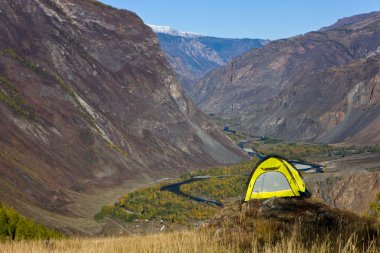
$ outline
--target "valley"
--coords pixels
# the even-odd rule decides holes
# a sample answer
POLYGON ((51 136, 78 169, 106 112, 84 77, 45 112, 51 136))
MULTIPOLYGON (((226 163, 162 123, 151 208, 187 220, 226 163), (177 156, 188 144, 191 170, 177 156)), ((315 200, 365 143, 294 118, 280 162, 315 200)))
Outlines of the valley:
POLYGON ((151 25, 152 29, 156 33, 162 49, 165 53, 173 69, 176 73, 182 87, 186 93, 190 93, 196 83, 198 83, 205 74, 214 69, 223 66, 232 59, 254 48, 259 48, 269 43, 269 40, 263 39, 241 39, 219 38, 200 34, 185 32, 180 32, 168 26, 159 26, 151 25))
POLYGON ((192 169, 239 162, 245 158, 245 154, 235 147, 184 94, 176 77, 160 48, 157 38, 151 29, 134 13, 102 5, 95 1, 39 0, 15 1, 11 0, 0 3, 0 86, 0 172, 1 202, 13 207, 26 216, 52 227, 61 229, 68 234, 95 234, 101 231, 101 226, 93 222, 93 215, 105 204, 126 192, 154 182, 160 178, 177 176, 192 169))
MULTIPOLYGON (((255 155, 250 160, 236 165, 225 167, 217 167, 205 170, 194 171, 179 178, 159 183, 158 185, 127 194, 115 203, 105 206, 101 212, 97 214, 97 218, 112 217, 135 233, 140 233, 141 231, 160 232, 161 226, 158 222, 163 219, 171 231, 182 230, 186 226, 195 227, 211 218, 221 210, 219 203, 225 208, 235 204, 241 202, 245 193, 248 177, 259 159, 255 155), (175 185, 175 191, 167 190, 175 185)), ((361 215, 369 215, 371 203, 375 201, 377 195, 380 191, 379 187, 380 179, 380 146, 353 147, 342 147, 323 144, 289 143, 278 140, 273 140, 253 138, 251 142, 245 143, 245 147, 250 147, 259 153, 266 154, 276 154, 301 163, 321 166, 323 173, 307 172, 300 171, 313 195, 313 199, 317 199, 333 207, 351 211, 361 215)), ((250 137, 238 132, 230 135, 237 144, 250 137)), ((117 233, 126 234, 120 228, 117 233)))
POLYGON ((380 33, 379 25, 380 12, 374 12, 347 18, 335 25, 294 37, 273 41, 259 49, 254 49, 234 59, 226 65, 207 74, 193 89, 191 96, 203 111, 228 123, 230 127, 238 129, 249 134, 269 136, 290 141, 302 141, 320 143, 377 144, 379 136, 379 73, 378 52, 380 33))
MULTIPOLYGON (((173 11, 178 2, 161 3, 149 12, 154 3, 86 0, 2 0, 0 7, 0 252, 312 252, 377 253, 380 248, 380 11, 373 11, 340 19, 332 25, 286 38, 268 40, 263 36, 246 38, 242 27, 228 30, 228 25, 245 18, 255 18, 253 3, 235 4, 229 2, 211 5, 203 1, 195 13, 184 13, 182 8, 173 11), (150 25, 156 15, 168 20, 174 17, 178 20, 191 16, 191 25, 199 25, 205 5, 209 7, 210 18, 199 29, 221 22, 210 34, 242 34, 237 37, 218 37, 197 33, 179 31, 168 26, 150 25), (145 6, 140 14, 122 6, 138 6, 145 6), (215 20, 225 6, 230 6, 227 15, 215 20), (250 173, 262 162, 255 175, 250 173)), ((272 34, 264 28, 285 29, 288 17, 280 22, 270 6, 271 14, 248 28, 261 34, 272 34)))

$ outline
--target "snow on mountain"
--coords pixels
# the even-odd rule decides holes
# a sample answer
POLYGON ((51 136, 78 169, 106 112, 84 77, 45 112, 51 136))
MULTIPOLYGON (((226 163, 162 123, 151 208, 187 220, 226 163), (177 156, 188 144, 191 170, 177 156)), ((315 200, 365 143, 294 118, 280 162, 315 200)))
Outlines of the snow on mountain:
POLYGON ((165 26, 153 25, 148 24, 148 26, 152 28, 152 30, 156 33, 163 33, 168 34, 174 36, 193 37, 203 37, 206 36, 201 34, 190 32, 185 32, 179 31, 169 26, 165 26))

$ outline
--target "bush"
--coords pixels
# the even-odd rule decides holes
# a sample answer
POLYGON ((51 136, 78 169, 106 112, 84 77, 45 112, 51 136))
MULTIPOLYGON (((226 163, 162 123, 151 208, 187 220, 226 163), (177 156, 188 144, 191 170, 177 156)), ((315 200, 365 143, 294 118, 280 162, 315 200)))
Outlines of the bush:
POLYGON ((204 220, 214 215, 217 211, 217 207, 210 205, 196 202, 184 197, 182 197, 167 191, 160 191, 160 185, 154 187, 150 187, 127 194, 114 205, 104 206, 100 212, 95 215, 95 220, 100 220, 109 215, 127 222, 133 221, 135 219, 163 219, 169 221, 187 225, 192 223, 193 221, 204 220))
POLYGON ((56 231, 47 228, 43 225, 35 222, 24 217, 19 214, 12 208, 8 209, 4 204, 0 203, 0 241, 9 240, 21 240, 42 239, 61 238, 62 234, 56 231))

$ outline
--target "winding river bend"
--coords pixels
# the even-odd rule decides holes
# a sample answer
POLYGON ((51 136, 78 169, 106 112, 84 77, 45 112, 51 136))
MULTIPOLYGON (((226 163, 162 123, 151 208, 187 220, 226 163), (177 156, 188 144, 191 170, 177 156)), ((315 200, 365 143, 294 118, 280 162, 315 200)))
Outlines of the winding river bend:
POLYGON ((197 201, 197 202, 209 204, 213 204, 219 207, 223 207, 222 203, 215 200, 211 200, 198 197, 192 196, 181 191, 180 189, 181 185, 190 183, 198 181, 206 180, 210 178, 209 176, 197 176, 199 177, 194 177, 188 180, 164 186, 159 189, 162 191, 168 191, 178 195, 181 196, 185 197, 191 200, 197 201))
MULTIPOLYGON (((215 200, 206 199, 190 195, 183 192, 180 190, 181 185, 187 184, 198 181, 206 180, 212 177, 208 176, 195 176, 190 179, 180 182, 164 186, 159 189, 162 191, 168 191, 180 196, 182 196, 194 201, 202 203, 212 204, 220 207, 224 207, 222 203, 215 200)), ((292 160, 291 163, 295 166, 298 171, 302 171, 306 173, 323 173, 323 169, 321 166, 310 163, 305 162, 296 160, 292 160)), ((252 149, 247 149, 243 146, 249 141, 243 141, 238 144, 240 148, 247 152, 248 155, 252 157, 256 156, 261 160, 265 158, 265 155, 252 149)), ((223 176, 217 176, 220 177, 227 177, 228 175, 223 176)))

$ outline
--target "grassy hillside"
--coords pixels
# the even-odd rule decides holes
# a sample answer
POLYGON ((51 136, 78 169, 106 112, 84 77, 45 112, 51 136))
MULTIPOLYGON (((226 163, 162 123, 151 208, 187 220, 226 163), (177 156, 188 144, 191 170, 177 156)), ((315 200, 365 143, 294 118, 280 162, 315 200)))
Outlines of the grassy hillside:
POLYGON ((17 213, 13 208, 8 209, 4 204, 0 203, 0 241, 11 240, 22 240, 41 239, 45 239, 60 238, 63 236, 59 232, 49 229, 44 226, 26 218, 17 213))
POLYGON ((143 252, 147 253, 170 252, 186 252, 213 253, 263 252, 270 253, 291 252, 304 253, 308 252, 315 253, 341 252, 354 253, 372 253, 379 252, 379 224, 374 220, 364 218, 345 212, 327 207, 321 203, 310 201, 271 203, 270 208, 262 206, 266 212, 260 212, 256 205, 235 205, 220 212, 206 224, 199 229, 140 236, 95 238, 78 238, 48 241, 10 242, 0 245, 0 252, 8 253, 12 252, 38 252, 42 253, 49 252, 89 252, 93 253, 102 252, 143 252))
POLYGON ((220 231, 227 245, 232 245, 237 244, 241 250, 251 252, 254 248, 254 252, 269 248, 270 250, 274 246, 281 250, 277 252, 379 252, 380 248, 380 225, 379 220, 356 215, 352 213, 327 206, 326 204, 314 199, 294 199, 278 198, 265 201, 259 200, 223 209, 220 213, 206 223, 204 227, 215 231, 220 231), (297 245, 301 246, 298 251, 291 248, 297 245))

